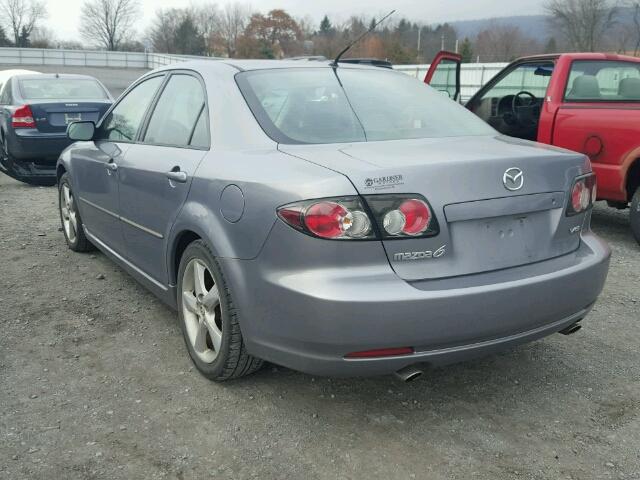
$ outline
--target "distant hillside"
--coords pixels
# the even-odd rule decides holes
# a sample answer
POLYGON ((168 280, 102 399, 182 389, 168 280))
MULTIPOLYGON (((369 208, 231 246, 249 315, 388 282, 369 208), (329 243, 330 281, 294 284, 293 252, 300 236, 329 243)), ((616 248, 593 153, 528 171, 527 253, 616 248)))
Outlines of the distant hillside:
POLYGON ((471 38, 475 37, 478 33, 494 25, 503 25, 519 27, 521 31, 529 36, 540 39, 545 39, 550 36, 550 31, 548 23, 548 16, 542 15, 534 15, 530 16, 516 16, 476 20, 450 22, 454 27, 458 34, 458 38, 463 38, 467 37, 471 38))

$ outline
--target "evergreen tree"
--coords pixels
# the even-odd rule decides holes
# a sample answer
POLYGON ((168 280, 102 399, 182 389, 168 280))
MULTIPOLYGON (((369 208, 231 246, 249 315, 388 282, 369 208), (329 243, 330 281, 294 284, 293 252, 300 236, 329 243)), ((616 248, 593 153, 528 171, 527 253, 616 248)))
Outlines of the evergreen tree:
POLYGON ((548 41, 545 46, 544 53, 557 53, 558 51, 557 43, 556 42, 555 37, 551 37, 548 41))
POLYGON ((320 24, 320 29, 319 31, 321 35, 325 35, 325 36, 329 35, 333 33, 334 29, 327 15, 325 15, 320 24))
POLYGON ((460 52, 462 59, 462 63, 471 63, 473 60, 473 53, 472 46, 471 42, 467 36, 463 41, 461 47, 460 52))
POLYGON ((24 48, 26 48, 30 47, 31 42, 30 41, 30 33, 27 29, 27 28, 23 26, 20 32, 20 34, 18 38, 18 42, 16 46, 24 48))
POLYGON ((1 26, 0 27, 0 47, 4 47, 11 46, 11 42, 6 35, 6 33, 5 29, 1 26))

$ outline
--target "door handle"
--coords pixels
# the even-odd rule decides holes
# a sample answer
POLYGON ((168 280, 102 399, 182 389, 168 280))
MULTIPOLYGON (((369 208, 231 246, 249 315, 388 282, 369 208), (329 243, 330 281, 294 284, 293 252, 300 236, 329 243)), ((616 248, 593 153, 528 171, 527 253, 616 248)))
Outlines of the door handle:
POLYGON ((172 171, 166 173, 167 178, 172 181, 174 181, 180 183, 186 183, 188 177, 186 173, 182 171, 173 169, 172 171))

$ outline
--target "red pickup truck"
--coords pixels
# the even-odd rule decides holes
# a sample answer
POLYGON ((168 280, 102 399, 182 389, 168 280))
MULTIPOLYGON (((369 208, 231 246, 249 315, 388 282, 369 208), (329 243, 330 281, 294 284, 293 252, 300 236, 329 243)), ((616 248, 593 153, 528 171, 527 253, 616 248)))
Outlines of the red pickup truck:
MULTIPOLYGON (((598 182, 598 199, 607 201, 609 206, 621 209, 631 206, 630 213, 631 228, 636 239, 640 244, 640 58, 598 53, 574 53, 542 55, 518 59, 506 67, 484 86, 466 103, 466 107, 503 134, 523 139, 532 140, 584 153, 590 157, 598 182)), ((460 101, 461 86, 460 82, 461 56, 448 52, 440 52, 428 71, 425 82, 447 93, 455 100, 460 101)))

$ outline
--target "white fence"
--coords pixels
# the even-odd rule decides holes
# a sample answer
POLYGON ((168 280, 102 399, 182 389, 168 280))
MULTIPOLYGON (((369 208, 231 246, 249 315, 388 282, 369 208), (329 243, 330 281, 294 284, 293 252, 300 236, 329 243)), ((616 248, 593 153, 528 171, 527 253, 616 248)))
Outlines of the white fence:
POLYGON ((122 52, 79 50, 20 48, 10 48, 0 48, 0 65, 16 65, 35 66, 39 65, 83 67, 126 68, 151 69, 166 65, 202 57, 196 57, 140 52, 122 52))
MULTIPOLYGON (((0 65, 49 66, 124 68, 151 69, 192 59, 217 59, 213 57, 199 57, 141 52, 122 52, 79 50, 16 48, 0 48, 0 65)), ((463 64, 461 74, 462 99, 468 99, 483 85, 507 64, 501 63, 487 63, 485 64, 463 64)), ((396 65, 395 69, 423 80, 430 65, 396 65)))
MULTIPOLYGON (((487 63, 483 64, 463 64, 461 67, 461 96, 463 100, 467 100, 472 96, 485 84, 506 66, 506 63, 487 63)), ((424 81, 425 77, 430 65, 398 65, 393 68, 424 81)))

